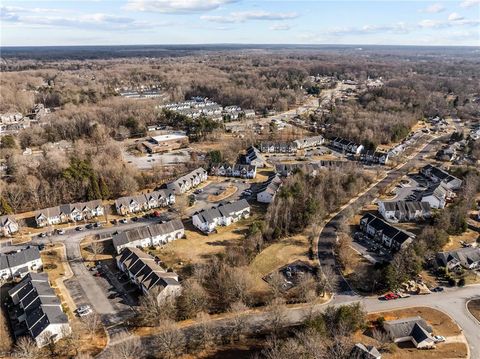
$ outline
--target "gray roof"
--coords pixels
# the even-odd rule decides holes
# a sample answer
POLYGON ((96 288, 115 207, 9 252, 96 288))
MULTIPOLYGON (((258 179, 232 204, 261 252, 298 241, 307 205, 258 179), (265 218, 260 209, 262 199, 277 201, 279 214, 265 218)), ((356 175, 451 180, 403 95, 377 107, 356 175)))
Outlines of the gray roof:
POLYGON ((22 281, 9 291, 9 295, 13 297, 17 297, 25 310, 26 322, 28 330, 34 339, 47 328, 49 324, 59 324, 68 323, 68 318, 62 310, 60 302, 54 291, 50 286, 48 282, 48 276, 44 273, 38 274, 30 273, 22 279, 22 281))
POLYGON ((127 271, 133 275, 139 283, 140 282, 147 291, 155 286, 159 286, 161 290, 170 285, 178 286, 181 284, 175 279, 179 276, 173 272, 167 272, 155 262, 154 258, 137 248, 125 248, 120 256, 116 257, 118 261, 123 264, 127 271))
POLYGON ((93 209, 102 206, 102 200, 94 200, 90 201, 84 202, 79 202, 71 204, 62 204, 58 206, 48 208, 40 210, 36 212, 35 219, 42 215, 46 216, 48 218, 59 216, 61 214, 70 215, 75 209, 79 211, 83 211, 88 208, 89 209, 93 209))
POLYGON ((432 333, 432 329, 423 318, 418 316, 414 317, 405 318, 389 321, 384 322, 384 328, 389 331, 393 338, 393 339, 397 339, 412 336, 418 343, 429 337, 430 333, 432 333))
POLYGON ((7 268, 3 266, 7 264, 7 267, 15 267, 25 265, 30 262, 36 260, 40 259, 40 253, 38 247, 34 246, 29 246, 18 251, 5 254, 0 253, 0 266, 2 269, 7 268))
POLYGON ((215 218, 228 217, 233 215, 234 213, 243 211, 250 208, 250 206, 246 200, 244 199, 230 203, 225 204, 221 204, 215 208, 204 210, 194 214, 198 216, 202 223, 209 223, 214 222, 215 218))
POLYGON ((180 177, 174 181, 171 182, 167 184, 167 188, 179 189, 181 185, 181 184, 190 182, 194 179, 192 178, 202 175, 207 174, 206 170, 201 167, 197 169, 190 172, 185 175, 180 177))
POLYGON ((179 230, 184 229, 183 224, 181 220, 173 220, 163 223, 148 225, 144 226, 121 232, 113 236, 112 241, 115 248, 122 245, 132 242, 154 237, 154 236, 165 235, 172 233, 179 230))
POLYGON ((438 253, 437 257, 441 262, 445 266, 453 261, 458 263, 465 267, 469 267, 472 263, 480 262, 480 247, 466 247, 468 248, 463 248, 447 252, 442 252, 438 253))

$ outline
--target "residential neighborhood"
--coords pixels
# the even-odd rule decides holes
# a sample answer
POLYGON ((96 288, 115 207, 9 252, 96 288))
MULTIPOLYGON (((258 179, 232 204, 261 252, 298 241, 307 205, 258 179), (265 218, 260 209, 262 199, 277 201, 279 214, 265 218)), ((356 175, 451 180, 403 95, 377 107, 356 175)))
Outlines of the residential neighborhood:
POLYGON ((3 0, 1 12, 0 171, 0 358, 111 359, 249 359, 480 359, 480 99, 478 47, 475 36, 478 0, 433 3, 411 2, 256 2, 225 0, 156 0, 31 2, 3 0))

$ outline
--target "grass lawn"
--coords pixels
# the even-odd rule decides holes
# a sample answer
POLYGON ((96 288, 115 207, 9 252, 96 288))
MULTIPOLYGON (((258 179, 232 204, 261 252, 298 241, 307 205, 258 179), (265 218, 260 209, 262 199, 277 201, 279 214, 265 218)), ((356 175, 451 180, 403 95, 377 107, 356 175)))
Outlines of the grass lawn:
MULTIPOLYGON (((440 311, 431 308, 423 307, 415 307, 386 312, 372 313, 368 315, 368 320, 373 321, 379 317, 383 317, 387 320, 392 320, 415 316, 420 316, 426 320, 428 324, 432 326, 434 335, 441 335, 447 337, 447 343, 438 343, 436 349, 430 350, 418 350, 412 346, 401 344, 401 346, 396 345, 393 353, 382 353, 382 358, 387 359, 402 359, 409 358, 413 359, 446 358, 467 358, 467 347, 465 343, 461 342, 463 335, 457 324, 447 315, 440 311), (449 337, 457 337, 451 339, 449 343, 449 337)), ((367 344, 371 344, 375 345, 375 340, 368 336, 362 334, 360 341, 367 344)))
POLYGON ((256 290, 261 291, 268 289, 268 285, 262 278, 276 269, 294 261, 295 260, 301 260, 309 263, 315 266, 316 262, 308 260, 308 241, 305 235, 298 235, 293 237, 287 238, 271 245, 266 248, 256 256, 249 266, 255 279, 255 286, 256 290))
POLYGON ((259 219, 258 215, 254 213, 247 219, 235 223, 227 227, 217 227, 217 233, 213 233, 207 236, 199 232, 190 222, 184 223, 185 227, 185 234, 186 238, 175 240, 155 250, 145 249, 153 255, 157 255, 165 264, 175 270, 180 270, 184 265, 203 262, 214 254, 225 252, 225 248, 230 245, 236 244, 243 240, 246 232, 248 228, 254 221, 259 219))
POLYGON ((476 299, 469 302, 467 307, 471 314, 480 322, 480 299, 476 299))
POLYGON ((63 308, 66 313, 70 318, 74 318, 74 314, 69 306, 64 294, 57 284, 57 280, 62 278, 66 275, 66 271, 65 264, 66 260, 63 254, 63 247, 60 243, 52 246, 48 246, 45 250, 41 252, 41 257, 43 264, 43 269, 48 275, 49 280, 56 294, 59 298, 63 308))

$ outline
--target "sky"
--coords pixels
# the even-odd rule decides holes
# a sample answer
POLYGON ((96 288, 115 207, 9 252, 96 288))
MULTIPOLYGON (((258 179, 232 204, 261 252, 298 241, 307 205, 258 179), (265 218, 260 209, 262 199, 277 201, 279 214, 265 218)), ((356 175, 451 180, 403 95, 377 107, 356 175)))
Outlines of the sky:
POLYGON ((4 46, 93 45, 178 44, 242 43, 247 44, 318 44, 437 45, 480 46, 480 0, 417 1, 413 0, 380 0, 374 1, 352 0, 329 1, 325 0, 174 0, 58 0, 54 1, 36 0, 0 0, 0 44, 4 46))

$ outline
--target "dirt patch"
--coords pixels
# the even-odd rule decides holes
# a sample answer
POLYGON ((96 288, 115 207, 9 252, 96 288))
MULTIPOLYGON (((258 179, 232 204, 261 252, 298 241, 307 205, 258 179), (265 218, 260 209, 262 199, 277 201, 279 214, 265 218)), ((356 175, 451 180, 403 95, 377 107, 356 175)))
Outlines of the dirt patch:
POLYGON ((480 322, 480 299, 476 299, 470 301, 467 306, 471 314, 480 322))
POLYGON ((472 243, 475 242, 479 234, 475 231, 470 229, 467 229, 467 231, 460 235, 456 236, 451 236, 449 237, 449 241, 445 247, 444 246, 444 251, 448 251, 456 249, 462 248, 462 242, 468 243, 472 243))
POLYGON ((208 197, 208 201, 213 202, 217 202, 225 199, 237 192, 238 188, 234 186, 228 186, 230 187, 226 187, 225 190, 217 195, 209 195, 208 197))

